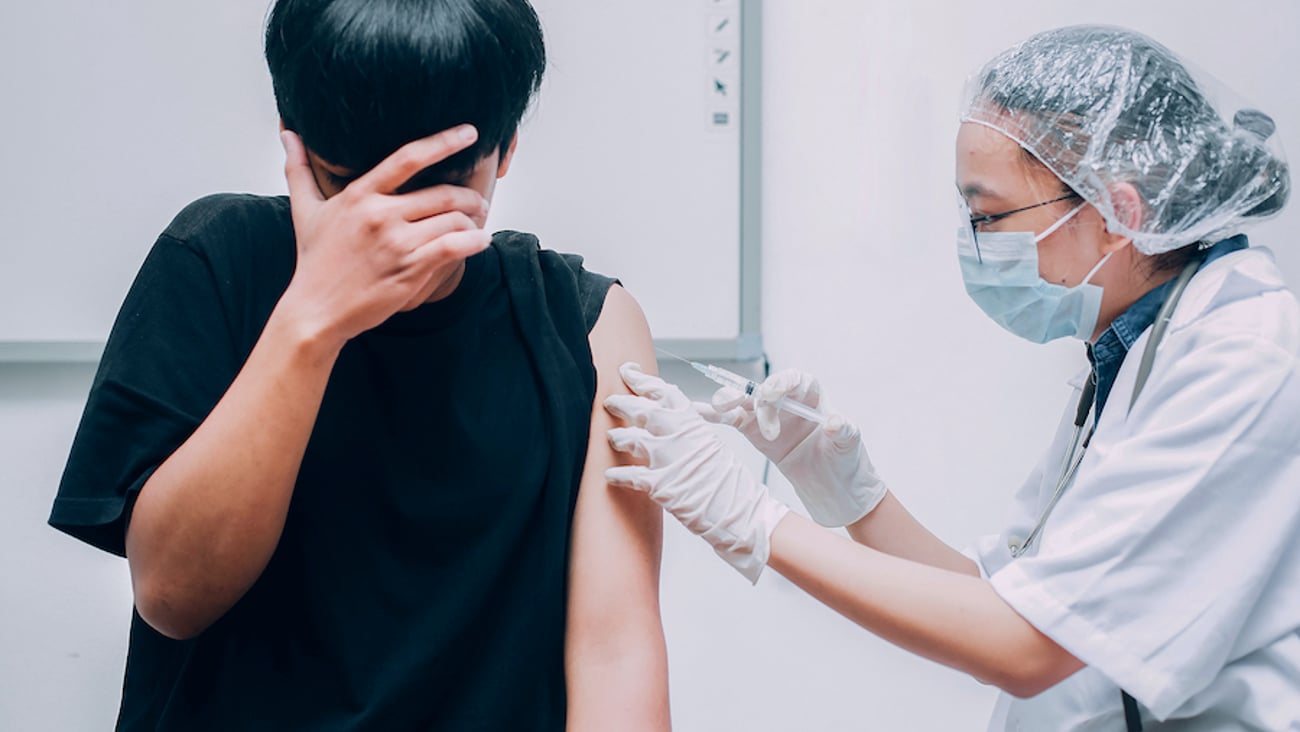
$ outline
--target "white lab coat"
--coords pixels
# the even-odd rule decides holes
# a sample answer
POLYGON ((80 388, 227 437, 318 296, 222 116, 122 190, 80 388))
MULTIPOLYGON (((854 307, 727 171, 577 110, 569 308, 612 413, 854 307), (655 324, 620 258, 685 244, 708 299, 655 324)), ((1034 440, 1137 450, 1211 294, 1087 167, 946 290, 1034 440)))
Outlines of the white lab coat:
POLYGON ((1084 460, 1037 542, 1023 557, 1012 561, 1007 542, 1026 537, 1054 490, 1069 441, 1083 376, 1076 377, 1060 429, 1042 462, 1015 496, 1005 532, 983 539, 970 551, 997 592, 1028 621, 1088 666, 1042 695, 1026 700, 1000 697, 990 729, 1032 731, 1125 730, 1120 687, 1139 700, 1147 730, 1300 730, 1300 305, 1286 287, 1269 251, 1253 248, 1229 254, 1205 266, 1190 283, 1172 319, 1148 381, 1130 412, 1129 405, 1138 366, 1151 330, 1136 340, 1120 371, 1084 460))

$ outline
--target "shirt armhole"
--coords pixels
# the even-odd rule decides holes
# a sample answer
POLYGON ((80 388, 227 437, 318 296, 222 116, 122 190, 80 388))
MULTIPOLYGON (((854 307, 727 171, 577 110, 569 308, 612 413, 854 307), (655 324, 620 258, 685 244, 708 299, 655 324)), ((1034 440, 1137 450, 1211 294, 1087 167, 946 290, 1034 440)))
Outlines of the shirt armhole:
POLYGON ((563 259, 573 272, 577 282, 580 303, 587 333, 591 332, 602 313, 606 297, 610 288, 615 285, 623 286, 618 279, 589 271, 583 266, 584 260, 580 255, 564 254, 563 259))

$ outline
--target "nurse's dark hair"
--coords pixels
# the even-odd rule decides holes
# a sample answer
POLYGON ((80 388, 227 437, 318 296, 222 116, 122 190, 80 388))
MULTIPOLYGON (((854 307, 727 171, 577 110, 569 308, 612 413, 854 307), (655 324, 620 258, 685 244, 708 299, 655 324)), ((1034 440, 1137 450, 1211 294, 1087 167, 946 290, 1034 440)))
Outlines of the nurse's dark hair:
MULTIPOLYGON (((1080 153, 1098 144, 1110 148, 1129 148, 1147 143, 1175 148, 1196 140, 1197 149, 1186 166, 1176 171, 1157 162, 1129 181, 1145 202, 1161 195, 1165 221, 1180 221, 1209 204, 1229 201, 1244 188, 1258 186, 1265 180, 1276 190, 1242 215, 1246 218, 1264 217, 1279 211, 1289 199, 1290 183, 1288 164, 1259 144, 1234 144, 1235 132, 1244 132, 1266 141, 1276 127, 1271 117, 1253 108, 1237 111, 1230 127, 1215 110, 1184 65, 1168 49, 1142 35, 1118 29, 1080 28, 1094 43, 1109 33, 1132 48, 1132 58, 1141 58, 1139 91, 1121 109, 1106 111, 1117 115, 1109 139, 1090 140, 1084 125, 1062 131, 1061 140, 1080 153), (1223 134, 1198 134, 1203 129, 1221 130, 1223 134), (1200 185, 1207 180, 1214 180, 1213 186, 1200 185)), ((1049 73, 1018 73, 1010 80, 1002 67, 990 67, 976 82, 988 100, 1007 111, 1048 112, 1063 120, 1085 120, 1098 113, 1097 102, 1109 96, 1114 79, 1102 73, 1093 75, 1101 87, 1093 90, 1079 84, 1060 84, 1061 75, 1049 73)), ((1180 269, 1202 248, 1199 242, 1151 257, 1152 273, 1180 269)), ((1034 58, 1024 59, 1040 70, 1078 61, 1077 52, 1065 43, 1056 48, 1061 57, 1053 59, 1051 46, 1036 46, 1034 58)), ((1025 149, 1025 157, 1039 165, 1043 164, 1025 149)))
POLYGON ((476 126, 480 135, 475 146, 416 176, 407 187, 420 187, 467 172, 497 149, 504 155, 542 79, 546 61, 542 30, 537 14, 527 0, 277 0, 268 15, 264 47, 279 111, 285 126, 299 134, 307 147, 329 163, 360 173, 370 169, 404 144, 466 122, 476 126))

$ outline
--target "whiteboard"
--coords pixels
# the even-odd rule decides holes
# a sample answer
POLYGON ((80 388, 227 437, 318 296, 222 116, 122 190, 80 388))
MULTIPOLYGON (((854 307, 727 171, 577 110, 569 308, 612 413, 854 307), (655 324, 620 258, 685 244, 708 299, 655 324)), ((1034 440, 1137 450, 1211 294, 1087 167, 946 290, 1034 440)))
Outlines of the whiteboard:
MULTIPOLYGON (((0 89, 8 107, 0 196, 6 228, 0 255, 0 360, 85 360, 96 356, 136 271, 156 237, 188 202, 217 191, 284 192, 278 118, 260 43, 268 0, 224 0, 218 4, 171 0, 44 0, 11 5, 0 28, 0 89)), ((757 93, 741 93, 757 87, 757 3, 753 0, 535 0, 546 34, 549 63, 541 94, 525 119, 515 164, 498 187, 489 227, 536 232, 546 247, 583 254, 591 269, 620 278, 641 303, 657 338, 701 357, 761 354, 757 341, 757 213, 742 220, 742 198, 757 199, 757 93)))

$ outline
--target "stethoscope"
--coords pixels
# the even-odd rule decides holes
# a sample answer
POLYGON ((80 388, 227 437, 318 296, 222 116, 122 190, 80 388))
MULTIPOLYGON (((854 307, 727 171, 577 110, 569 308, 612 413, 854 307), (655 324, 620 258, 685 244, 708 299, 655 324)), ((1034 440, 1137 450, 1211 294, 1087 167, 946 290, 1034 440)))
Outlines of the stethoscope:
MULTIPOLYGON (((1008 549, 1013 559, 1021 557, 1039 537, 1049 517, 1077 472, 1096 427, 1095 423, 1084 433, 1096 396, 1095 372, 1090 375, 1083 389, 1077 408, 1071 445, 1062 462, 1059 476, 1051 499, 1041 513, 1032 530, 1023 541, 1012 540, 1008 542, 1008 549)), ((1129 406, 1130 411, 1148 378, 1154 361, 1157 349, 1164 336, 1172 315, 1188 284, 1203 262, 1203 257, 1197 256, 1185 266, 1178 276, 1165 299, 1153 325, 1152 333, 1144 351, 1137 375, 1129 406)))

